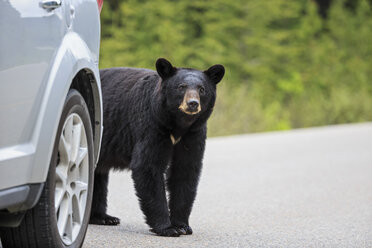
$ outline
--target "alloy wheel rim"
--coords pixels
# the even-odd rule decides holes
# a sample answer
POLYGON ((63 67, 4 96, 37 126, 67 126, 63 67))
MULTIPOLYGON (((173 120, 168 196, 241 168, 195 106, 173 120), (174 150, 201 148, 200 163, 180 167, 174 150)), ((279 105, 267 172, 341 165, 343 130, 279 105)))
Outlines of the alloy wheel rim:
POLYGON ((75 241, 80 231, 83 222, 87 201, 89 173, 89 160, 86 133, 83 122, 79 115, 72 113, 67 118, 63 126, 58 146, 58 155, 56 168, 55 187, 55 211, 57 222, 58 232, 64 244, 69 245, 75 241))

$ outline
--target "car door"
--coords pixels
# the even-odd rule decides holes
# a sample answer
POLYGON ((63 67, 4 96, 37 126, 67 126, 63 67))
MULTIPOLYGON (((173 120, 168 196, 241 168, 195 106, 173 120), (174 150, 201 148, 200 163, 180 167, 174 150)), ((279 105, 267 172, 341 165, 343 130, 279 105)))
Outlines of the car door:
MULTIPOLYGON (((31 160, 35 149, 33 139, 34 128, 40 112, 41 103, 46 91, 46 81, 51 69, 51 63, 58 47, 67 29, 66 17, 67 11, 64 4, 58 1, 36 1, 2 0, 0 4, 0 119, 0 171, 2 166, 11 163, 15 166, 21 166, 22 159, 31 160)), ((0 172, 0 189, 10 187, 9 175, 0 172)))

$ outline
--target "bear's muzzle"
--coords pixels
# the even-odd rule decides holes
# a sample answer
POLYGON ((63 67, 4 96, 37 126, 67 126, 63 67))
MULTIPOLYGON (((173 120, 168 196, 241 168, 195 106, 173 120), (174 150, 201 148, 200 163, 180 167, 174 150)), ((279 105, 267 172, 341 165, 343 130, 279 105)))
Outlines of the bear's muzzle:
POLYGON ((200 112, 201 111, 200 98, 198 91, 194 89, 189 89, 187 90, 186 91, 183 100, 180 106, 179 107, 180 110, 189 115, 194 115, 200 112))

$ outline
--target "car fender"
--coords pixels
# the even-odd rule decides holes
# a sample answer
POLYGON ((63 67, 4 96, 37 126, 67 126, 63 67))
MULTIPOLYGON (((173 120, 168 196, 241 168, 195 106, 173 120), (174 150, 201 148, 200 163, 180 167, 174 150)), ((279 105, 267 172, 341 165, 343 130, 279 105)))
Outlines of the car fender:
POLYGON ((33 167, 31 172, 30 183, 42 182, 46 181, 47 176, 54 143, 56 136, 58 126, 66 97, 74 77, 80 70, 85 70, 93 76, 91 82, 94 96, 93 97, 96 111, 95 122, 95 148, 94 153, 95 161, 98 161, 101 137, 102 137, 102 100, 98 65, 98 61, 93 61, 91 52, 82 38, 76 33, 72 32, 68 32, 63 39, 54 59, 54 62, 51 67, 37 122, 32 140, 35 148, 33 167))

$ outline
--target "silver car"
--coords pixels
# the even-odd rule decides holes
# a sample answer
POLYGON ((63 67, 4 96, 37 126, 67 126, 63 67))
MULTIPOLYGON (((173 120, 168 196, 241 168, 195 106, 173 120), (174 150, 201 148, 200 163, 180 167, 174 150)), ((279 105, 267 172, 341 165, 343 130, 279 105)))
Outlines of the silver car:
POLYGON ((89 0, 44 0, 40 1, 0 0, 0 234, 3 247, 80 247, 83 243, 89 220, 93 189, 93 174, 95 165, 98 159, 102 132, 102 106, 100 82, 98 66, 100 38, 100 28, 99 13, 103 1, 89 0))

